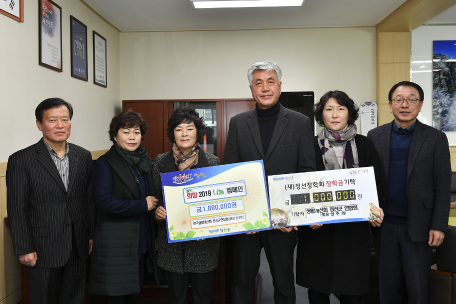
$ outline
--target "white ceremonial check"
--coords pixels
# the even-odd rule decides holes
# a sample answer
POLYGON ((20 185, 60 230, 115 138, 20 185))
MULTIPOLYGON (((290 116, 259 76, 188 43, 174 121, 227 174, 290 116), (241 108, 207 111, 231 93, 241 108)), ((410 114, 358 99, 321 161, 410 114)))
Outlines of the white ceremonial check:
POLYGON ((365 167, 361 168, 312 172, 270 176, 268 180, 271 212, 271 221, 272 227, 279 227, 361 221, 370 221, 380 216, 374 171, 373 167, 365 167))
POLYGON ((240 163, 173 172, 161 174, 164 202, 167 214, 168 243, 179 242, 198 239, 272 229, 270 220, 269 205, 266 187, 266 180, 264 172, 263 160, 240 163))

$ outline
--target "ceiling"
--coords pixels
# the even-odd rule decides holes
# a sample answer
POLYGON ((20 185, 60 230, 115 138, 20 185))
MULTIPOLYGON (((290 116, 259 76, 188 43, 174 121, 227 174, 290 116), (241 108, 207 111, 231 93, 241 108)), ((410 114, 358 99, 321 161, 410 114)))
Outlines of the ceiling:
POLYGON ((302 7, 263 8, 195 9, 191 0, 80 0, 86 3, 113 25, 121 31, 169 31, 192 30, 228 30, 251 29, 286 28, 330 27, 374 26, 381 21, 402 4, 406 0, 305 0, 302 7))
POLYGON ((424 24, 427 25, 456 25, 456 5, 454 5, 442 13, 433 18, 424 24))

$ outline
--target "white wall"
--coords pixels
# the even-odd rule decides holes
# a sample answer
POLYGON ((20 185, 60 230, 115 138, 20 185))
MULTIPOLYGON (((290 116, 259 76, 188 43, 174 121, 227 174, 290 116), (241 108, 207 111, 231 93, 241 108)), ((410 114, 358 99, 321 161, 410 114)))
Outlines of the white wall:
POLYGON ((36 127, 34 111, 39 102, 50 97, 60 97, 71 103, 74 108, 74 116, 72 122, 72 132, 69 141, 82 146, 91 151, 109 148, 110 144, 107 133, 109 123, 114 113, 116 107, 120 108, 119 69, 119 32, 102 20, 78 0, 58 0, 57 4, 62 7, 63 53, 63 72, 60 73, 38 65, 38 1, 32 0, 24 0, 25 22, 19 23, 0 14, 0 128, 0 162, 7 161, 8 156, 18 150, 37 142, 42 135, 36 127), (88 27, 88 69, 89 81, 85 82, 71 77, 70 40, 70 15, 74 16, 88 27), (94 30, 107 39, 108 59, 108 88, 103 88, 93 84, 92 30, 94 30))
POLYGON ((2 221, 6 215, 6 186, 5 182, 6 162, 9 155, 38 141, 42 135, 36 127, 34 111, 39 102, 50 97, 60 97, 72 103, 74 110, 74 116, 72 122, 72 133, 69 141, 80 145, 92 151, 109 148, 110 144, 107 133, 108 126, 116 107, 120 109, 119 62, 119 33, 96 15, 78 0, 59 0, 55 1, 62 7, 63 47, 63 72, 59 73, 38 65, 38 0, 24 0, 25 22, 19 23, 0 14, 0 148, 0 304, 17 303, 21 298, 20 262, 13 254, 10 231, 2 221), (88 26, 88 69, 89 81, 85 82, 71 77, 70 46, 70 14, 88 26), (93 85, 92 37, 93 29, 107 39, 108 51, 108 89, 93 85))
POLYGON ((375 101, 376 91, 375 81, 376 73, 376 40, 374 27, 358 27, 354 28, 324 28, 268 30, 218 31, 164 32, 120 33, 121 73, 121 99, 180 99, 235 98, 251 97, 246 74, 250 65, 261 60, 272 60, 278 62, 283 72, 282 91, 312 90, 316 92, 317 101, 326 91, 336 89, 346 91, 358 104, 368 101, 375 101))
MULTIPOLYGON (((423 25, 412 31, 411 42, 411 81, 415 82, 420 85, 423 89, 425 97, 424 103, 420 114, 418 117, 419 120, 427 124, 432 126, 432 101, 433 83, 432 76, 433 44, 433 40, 456 40, 456 26, 451 26, 423 25)), ((450 146, 456 145, 456 132, 445 132, 449 140, 450 146)))

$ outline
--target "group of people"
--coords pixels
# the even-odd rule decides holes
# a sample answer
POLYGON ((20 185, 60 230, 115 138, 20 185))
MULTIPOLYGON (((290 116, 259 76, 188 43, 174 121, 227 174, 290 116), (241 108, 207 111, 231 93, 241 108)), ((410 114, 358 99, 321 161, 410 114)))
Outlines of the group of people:
MULTIPOLYGON (((409 303, 427 303, 432 247, 442 244, 448 225, 451 173, 449 149, 445 134, 418 121, 417 117, 423 104, 424 94, 419 85, 406 80, 394 85, 389 92, 389 107, 395 118, 392 122, 371 130, 367 137, 357 134, 358 108, 352 99, 343 91, 329 91, 323 95, 314 110, 315 119, 322 129, 313 139, 310 118, 284 107, 278 102, 281 91, 281 69, 275 62, 265 61, 253 64, 248 71, 249 86, 256 103, 255 109, 236 115, 231 119, 223 159, 224 164, 263 159, 266 176, 272 175, 374 166, 381 217, 372 221, 276 228, 272 230, 230 236, 233 246, 233 274, 232 295, 234 304, 253 304, 255 279, 259 269, 261 249, 265 250, 273 280, 275 303, 296 304, 294 268, 294 252, 297 245, 296 266, 296 283, 308 289, 308 297, 311 304, 328 303, 331 292, 340 295, 341 303, 362 303, 363 297, 369 290, 369 262, 372 232, 375 241, 381 303, 401 303, 401 283, 404 274, 409 303)), ((31 303, 84 303, 86 277, 85 262, 91 253, 90 280, 90 293, 106 295, 106 303, 137 303, 144 281, 145 271, 151 272, 156 282, 166 277, 171 303, 186 303, 188 286, 191 282, 194 303, 207 304, 211 301, 214 271, 218 264, 220 238, 174 243, 168 243, 160 173, 220 165, 220 159, 198 147, 205 131, 204 123, 195 110, 182 107, 174 111, 168 122, 167 135, 173 145, 172 149, 151 159, 140 142, 149 129, 141 115, 130 110, 124 110, 113 118, 109 127, 109 137, 113 144, 109 151, 98 159, 93 168, 90 152, 67 141, 71 130, 72 106, 60 98, 51 98, 40 103, 35 112, 37 126, 44 136, 39 142, 10 156, 7 169, 7 207, 12 236, 14 253, 26 268, 31 303)))

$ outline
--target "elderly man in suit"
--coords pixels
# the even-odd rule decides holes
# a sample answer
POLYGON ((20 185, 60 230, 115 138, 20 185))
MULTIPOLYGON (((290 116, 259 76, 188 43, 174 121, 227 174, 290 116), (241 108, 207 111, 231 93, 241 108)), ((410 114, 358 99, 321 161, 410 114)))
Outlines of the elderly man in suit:
POLYGON ((378 263, 381 303, 401 303, 401 280, 403 270, 409 303, 418 304, 428 303, 428 291, 429 287, 432 246, 439 246, 442 242, 448 227, 448 220, 450 205, 451 168, 448 141, 444 133, 422 123, 416 119, 423 105, 424 95, 422 88, 413 82, 403 81, 393 86, 389 93, 389 107, 395 118, 392 122, 371 130, 367 135, 374 144, 382 162, 383 177, 387 183, 387 196, 381 206, 385 213, 383 223, 375 234, 378 263))
POLYGON ((92 197, 92 160, 90 152, 76 145, 67 143, 67 139, 70 135, 73 110, 70 104, 59 98, 49 98, 40 103, 35 111, 37 128, 43 133, 43 138, 35 144, 17 152, 9 157, 6 176, 7 190, 7 209, 12 235, 14 253, 26 268, 31 304, 58 303, 60 297, 62 303, 84 303, 85 285, 85 262, 92 249, 92 234, 94 222, 94 205, 92 197))
MULTIPOLYGON (((233 117, 230 122, 228 136, 224 153, 224 164, 257 160, 262 159, 264 163, 265 172, 267 176, 271 175, 315 171, 315 153, 313 147, 313 138, 309 118, 299 113, 285 108, 278 103, 281 92, 281 69, 275 62, 265 61, 253 64, 248 71, 248 78, 252 95, 256 102, 256 108, 233 117)), ((294 228, 282 228, 256 233, 249 233, 234 236, 234 280, 232 290, 234 304, 253 303, 254 295, 255 278, 259 270, 261 249, 264 248, 269 264, 273 280, 275 303, 294 304, 296 300, 294 285, 293 262, 294 249, 297 242, 297 232, 294 228)))

